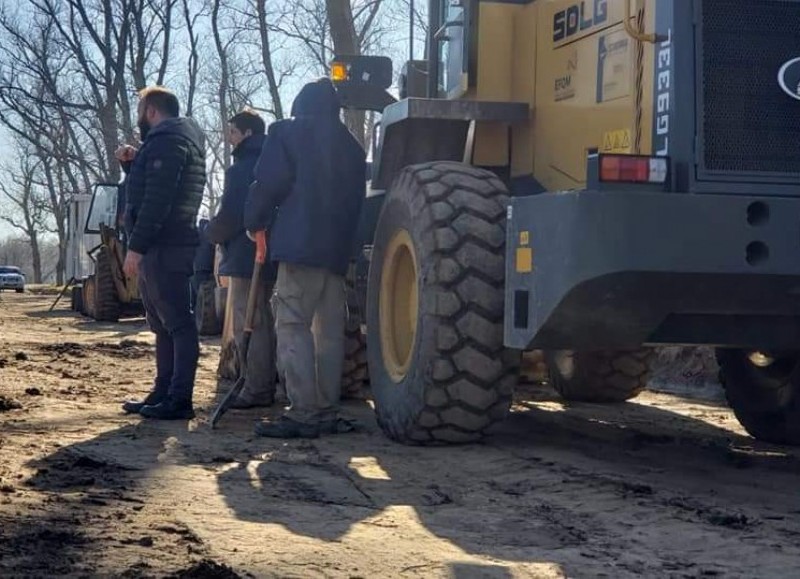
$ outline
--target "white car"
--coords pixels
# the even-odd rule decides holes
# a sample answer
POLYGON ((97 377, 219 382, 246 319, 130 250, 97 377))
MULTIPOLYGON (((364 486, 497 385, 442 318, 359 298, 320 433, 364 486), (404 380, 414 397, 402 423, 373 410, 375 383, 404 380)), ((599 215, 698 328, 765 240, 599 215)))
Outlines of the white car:
POLYGON ((8 266, 0 265, 0 291, 8 289, 12 289, 19 293, 24 293, 25 277, 20 268, 13 266, 8 266))

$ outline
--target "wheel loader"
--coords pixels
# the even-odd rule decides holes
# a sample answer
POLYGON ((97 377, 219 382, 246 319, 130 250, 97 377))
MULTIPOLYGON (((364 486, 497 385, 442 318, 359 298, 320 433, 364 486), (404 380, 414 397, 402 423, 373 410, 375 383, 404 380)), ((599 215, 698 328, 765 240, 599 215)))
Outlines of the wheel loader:
POLYGON ((138 286, 135 278, 129 278, 122 272, 126 248, 119 222, 120 211, 119 202, 119 185, 115 184, 100 183, 94 186, 83 233, 99 235, 100 243, 88 252, 94 263, 93 273, 82 279, 80 283, 73 288, 72 308, 96 320, 116 322, 122 317, 141 316, 145 312, 138 292, 138 286))
POLYGON ((715 346, 728 402, 745 429, 756 438, 777 443, 800 444, 800 0, 430 0, 426 60, 408 61, 400 77, 400 100, 389 94, 393 72, 387 58, 338 55, 330 70, 346 109, 381 111, 373 141, 370 191, 362 215, 355 282, 364 308, 370 381, 378 422, 390 438, 413 445, 475 441, 508 414, 523 351, 543 351, 551 384, 568 401, 621 402, 635 397, 647 383, 655 345, 715 346))

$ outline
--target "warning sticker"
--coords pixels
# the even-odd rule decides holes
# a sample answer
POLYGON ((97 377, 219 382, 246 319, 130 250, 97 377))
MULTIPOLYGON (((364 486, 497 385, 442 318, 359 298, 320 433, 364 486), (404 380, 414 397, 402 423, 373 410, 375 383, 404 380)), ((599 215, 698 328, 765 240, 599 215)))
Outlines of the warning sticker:
POLYGON ((618 31, 598 36, 597 95, 596 102, 600 103, 630 96, 632 67, 630 56, 630 39, 625 31, 618 31))
POLYGON ((604 132, 603 143, 601 152, 608 153, 622 154, 631 152, 631 131, 627 129, 604 132))

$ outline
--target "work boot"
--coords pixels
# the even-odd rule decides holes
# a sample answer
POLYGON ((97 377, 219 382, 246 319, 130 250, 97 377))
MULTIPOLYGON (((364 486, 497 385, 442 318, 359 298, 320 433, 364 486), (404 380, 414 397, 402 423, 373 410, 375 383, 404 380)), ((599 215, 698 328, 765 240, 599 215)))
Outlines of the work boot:
POLYGON ((131 400, 123 403, 122 410, 127 414, 138 414, 144 406, 151 406, 156 405, 163 401, 166 397, 167 392, 166 389, 160 389, 156 387, 148 394, 144 400, 140 401, 131 400))
POLYGON ((148 405, 143 407, 140 411, 142 417, 160 420, 190 420, 196 417, 192 405, 191 401, 179 401, 168 397, 164 400, 156 405, 148 405))
POLYGON ((274 396, 270 395, 252 395, 243 390, 230 405, 230 409, 248 409, 262 407, 271 407, 274 402, 274 396))
POLYGON ((361 428, 359 426, 355 421, 347 420, 343 418, 337 418, 332 420, 322 421, 319 426, 320 433, 333 435, 336 434, 343 434, 355 432, 361 428))
POLYGON ((312 424, 302 423, 285 416, 281 416, 277 421, 257 424, 255 428, 255 434, 262 437, 287 439, 292 438, 318 438, 320 434, 320 428, 318 424, 312 424))

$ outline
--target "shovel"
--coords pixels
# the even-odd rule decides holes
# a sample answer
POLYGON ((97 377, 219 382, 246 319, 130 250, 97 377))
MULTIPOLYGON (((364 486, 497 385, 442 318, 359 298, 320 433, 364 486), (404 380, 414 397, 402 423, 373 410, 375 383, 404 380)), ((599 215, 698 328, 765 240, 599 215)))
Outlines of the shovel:
POLYGON ((256 250, 254 267, 249 289, 246 308, 244 330, 242 343, 238 353, 239 361, 239 377, 234 385, 225 396, 212 414, 210 419, 212 430, 216 427, 218 421, 236 399, 245 385, 248 350, 253 328, 255 310, 260 284, 261 272, 266 259, 266 231, 260 231, 255 234, 256 250))

